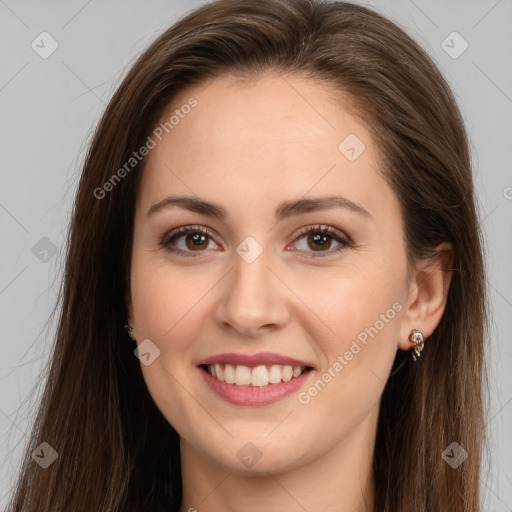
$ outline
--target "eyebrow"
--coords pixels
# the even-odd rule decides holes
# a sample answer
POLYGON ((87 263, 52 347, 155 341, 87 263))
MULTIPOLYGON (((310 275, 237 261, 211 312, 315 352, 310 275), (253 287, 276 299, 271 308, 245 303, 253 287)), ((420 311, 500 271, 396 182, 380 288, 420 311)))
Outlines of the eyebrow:
MULTIPOLYGON (((370 213, 361 205, 354 202, 346 198, 338 196, 328 196, 326 197, 302 199, 282 202, 278 206, 275 213, 276 220, 280 221, 287 218, 297 215, 305 214, 310 212, 335 208, 343 208, 368 218, 372 217, 370 213)), ((222 220, 225 220, 228 216, 227 210, 221 206, 192 196, 169 196, 152 206, 148 211, 146 216, 152 215, 159 211, 167 208, 174 207, 208 216, 222 220)))

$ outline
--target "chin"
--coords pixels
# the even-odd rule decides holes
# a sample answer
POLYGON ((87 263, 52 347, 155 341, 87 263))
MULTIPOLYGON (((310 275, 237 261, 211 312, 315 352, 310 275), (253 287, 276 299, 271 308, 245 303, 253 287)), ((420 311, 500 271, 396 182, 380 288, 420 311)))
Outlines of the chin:
POLYGON ((226 450, 212 452, 209 450, 205 452, 215 463, 224 467, 235 474, 247 476, 264 476, 268 473, 276 474, 290 470, 299 467, 307 462, 313 455, 311 452, 304 452, 305 448, 302 442, 299 449, 290 444, 284 443, 274 443, 264 442, 258 443, 259 435, 254 435, 255 442, 247 441, 239 442, 231 440, 230 445, 226 447, 226 450))

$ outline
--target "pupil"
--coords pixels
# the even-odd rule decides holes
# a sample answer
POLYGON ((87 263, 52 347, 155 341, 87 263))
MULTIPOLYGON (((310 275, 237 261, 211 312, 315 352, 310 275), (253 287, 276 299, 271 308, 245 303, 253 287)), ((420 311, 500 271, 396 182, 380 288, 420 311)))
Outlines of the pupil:
POLYGON ((326 249, 330 248, 326 245, 331 245, 325 243, 327 239, 328 235, 318 233, 309 237, 313 239, 313 243, 319 245, 322 249, 326 249))
POLYGON ((186 238, 189 240, 192 239, 192 243, 193 247, 199 247, 204 243, 206 239, 206 235, 200 233, 196 233, 192 235, 190 235, 186 238))

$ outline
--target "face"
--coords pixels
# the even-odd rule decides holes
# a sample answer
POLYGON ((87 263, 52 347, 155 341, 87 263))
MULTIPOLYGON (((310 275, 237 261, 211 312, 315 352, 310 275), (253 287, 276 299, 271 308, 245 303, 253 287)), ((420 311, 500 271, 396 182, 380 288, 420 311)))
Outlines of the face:
POLYGON ((397 196, 377 171, 379 156, 367 129, 322 85, 302 78, 269 76, 243 86, 226 77, 183 91, 163 118, 165 123, 178 108, 180 121, 153 138, 156 146, 150 151, 137 199, 131 273, 130 321, 141 352, 149 354, 141 367, 149 390, 159 409, 180 435, 184 444, 211 462, 247 474, 301 466, 334 451, 360 432, 369 432, 376 424, 380 397, 395 356, 408 287, 403 225, 397 196), (217 205, 217 209, 198 208, 194 211, 165 198, 183 196, 217 205), (343 198, 321 206, 309 201, 328 198, 343 198))

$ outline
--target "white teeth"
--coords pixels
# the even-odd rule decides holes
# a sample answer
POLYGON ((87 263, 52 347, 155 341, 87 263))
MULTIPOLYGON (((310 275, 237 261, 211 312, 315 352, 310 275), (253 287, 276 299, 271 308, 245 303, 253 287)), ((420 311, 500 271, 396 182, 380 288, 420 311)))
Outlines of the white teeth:
POLYGON ((275 384, 281 382, 281 366, 279 365, 273 365, 270 367, 269 378, 269 382, 275 384))
POLYGON ((291 380, 293 376, 293 370, 291 366, 287 365, 283 367, 282 372, 282 380, 285 382, 287 382, 291 380))
POLYGON ((237 365, 235 373, 235 381, 236 385, 241 386, 245 386, 251 384, 251 372, 250 368, 241 365, 237 365))
POLYGON ((251 382, 253 386, 257 386, 259 387, 267 385, 269 382, 269 378, 267 370, 265 366, 260 366, 253 368, 251 376, 251 382))
POLYGON ((236 380, 235 377, 235 369, 233 365, 227 364, 226 363, 224 372, 225 382, 229 384, 234 384, 236 380))
POLYGON ((294 378, 299 377, 304 371, 306 367, 293 367, 290 365, 274 365, 268 366, 262 365, 252 368, 243 365, 221 364, 218 363, 213 365, 208 365, 208 372, 215 378, 220 381, 241 386, 247 386, 262 387, 271 384, 277 384, 282 381, 287 382, 294 378))
POLYGON ((215 375, 217 379, 221 381, 225 381, 225 373, 222 367, 222 365, 218 364, 216 364, 212 366, 216 367, 215 368, 215 375))

